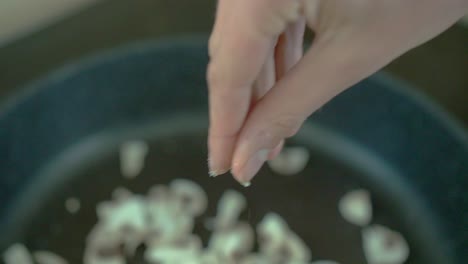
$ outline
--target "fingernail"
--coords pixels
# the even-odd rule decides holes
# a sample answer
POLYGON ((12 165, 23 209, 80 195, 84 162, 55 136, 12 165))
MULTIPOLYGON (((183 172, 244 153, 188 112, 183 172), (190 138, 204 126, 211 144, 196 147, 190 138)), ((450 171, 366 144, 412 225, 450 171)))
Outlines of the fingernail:
POLYGON ((251 182, 249 181, 247 182, 238 182, 244 187, 249 187, 251 184, 251 182))
POLYGON ((229 170, 224 170, 214 169, 213 163, 211 159, 209 157, 208 160, 209 173, 208 173, 210 177, 215 177, 223 174, 227 172, 229 170))
POLYGON ((243 179, 243 183, 250 185, 251 180, 260 169, 267 159, 270 151, 271 150, 263 149, 254 154, 247 162, 242 170, 242 174, 240 178, 241 178, 243 179))

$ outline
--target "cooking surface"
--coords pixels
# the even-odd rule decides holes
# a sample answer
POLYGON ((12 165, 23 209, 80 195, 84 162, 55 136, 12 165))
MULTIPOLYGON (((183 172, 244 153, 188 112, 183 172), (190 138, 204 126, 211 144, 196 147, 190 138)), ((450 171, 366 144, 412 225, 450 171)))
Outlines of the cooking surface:
MULTIPOLYGON (((150 150, 143 173, 132 180, 121 177, 118 154, 110 148, 105 151, 108 155, 95 155, 97 159, 87 157, 89 163, 83 162, 77 167, 71 167, 59 174, 67 179, 57 186, 52 195, 42 196, 43 200, 35 207, 35 214, 27 218, 26 227, 17 239, 24 242, 32 250, 50 250, 65 257, 72 263, 81 263, 85 238, 97 220, 95 210, 96 204, 101 201, 110 200, 112 191, 121 185, 136 193, 145 194, 152 185, 165 184, 176 178, 187 178, 196 182, 204 188, 209 198, 209 210, 198 220, 194 233, 201 235, 205 245, 209 235, 203 224, 203 218, 215 216, 216 204, 223 192, 228 189, 234 189, 244 194, 247 198, 248 207, 242 218, 254 226, 269 212, 276 212, 285 218, 291 228, 305 240, 312 251, 313 259, 332 259, 344 263, 365 263, 362 249, 360 228, 345 221, 338 212, 338 200, 348 191, 363 187, 357 179, 362 178, 358 171, 351 169, 344 164, 325 157, 319 150, 311 149, 311 158, 305 170, 298 175, 286 176, 273 173, 269 168, 265 166, 249 188, 242 187, 228 175, 211 178, 207 176, 205 144, 203 140, 205 132, 191 133, 180 131, 168 137, 162 137, 152 141, 150 150), (65 199, 76 196, 81 202, 81 209, 75 214, 71 214, 64 208, 65 199)), ((397 230, 401 230, 398 216, 388 217, 389 208, 379 202, 378 198, 372 197, 374 208, 374 223, 382 224, 397 230)), ((421 260, 417 252, 413 250, 408 263, 428 263, 421 260)), ((131 263, 144 263, 137 257, 131 263)), ((72 150, 67 155, 77 156, 72 150)), ((51 175, 43 175, 42 180, 46 179, 51 175)), ((55 183, 49 179, 50 185, 55 183)))
MULTIPOLYGON (((200 110, 206 119, 206 91, 203 68, 206 64, 206 48, 203 42, 186 40, 136 46, 74 67, 58 74, 37 86, 38 90, 20 99, 0 121, 7 128, 0 130, 0 155, 7 158, 0 160, 0 172, 3 176, 0 195, 13 204, 22 191, 29 197, 6 213, 6 221, 10 220, 7 213, 19 215, 26 207, 46 210, 43 202, 54 201, 58 220, 64 213, 64 201, 72 195, 80 197, 99 193, 100 186, 90 185, 78 194, 66 191, 53 197, 44 196, 45 188, 58 188, 57 178, 67 180, 71 172, 83 174, 83 178, 105 177, 111 179, 118 177, 116 160, 104 153, 90 152, 82 157, 63 155, 72 146, 84 146, 82 139, 107 131, 113 132, 93 143, 100 143, 113 139, 123 126, 136 128, 139 121, 160 125, 158 129, 147 134, 157 137, 155 132, 166 129, 166 135, 156 138, 152 150, 155 165, 165 160, 169 162, 161 164, 162 174, 180 172, 166 177, 198 177, 207 183, 207 189, 214 194, 216 187, 206 174, 205 133, 200 130, 194 134, 180 134, 172 126, 159 124, 162 120, 173 120, 175 109, 181 114, 200 110), (173 137, 185 144, 183 153, 164 154, 162 146, 173 137), (89 160, 102 161, 99 174, 94 173, 89 160), (198 162, 186 167, 182 161, 189 156, 198 162)), ((250 200, 266 201, 265 197, 286 193, 274 186, 289 187, 287 198, 291 200, 307 188, 303 203, 310 202, 311 221, 327 220, 319 217, 319 209, 336 216, 336 200, 349 180, 366 177, 376 199, 377 212, 390 212, 402 223, 409 240, 411 245, 425 247, 424 254, 445 254, 444 245, 451 246, 450 241, 461 242, 452 246, 463 249, 463 220, 460 216, 466 200, 461 186, 466 179, 466 150, 463 139, 452 124, 442 122, 441 116, 430 106, 404 92, 404 85, 381 76, 374 76, 337 97, 314 115, 306 122, 327 128, 344 138, 339 142, 328 134, 310 130, 300 133, 300 143, 309 146, 312 152, 317 154, 318 163, 311 162, 304 175, 294 184, 277 184, 265 173, 254 182, 252 188, 245 191, 250 200), (441 244, 432 222, 436 219, 425 208, 426 202, 443 223, 451 240, 441 244), (257 189, 259 198, 248 192, 262 186, 271 188, 272 192, 257 189), (349 146, 350 142, 369 151, 366 155, 349 146), (338 189, 328 192, 324 190, 331 179, 338 189), (325 208, 322 198, 327 196, 333 203, 325 208), (318 156, 328 150, 328 155, 318 156), (392 168, 394 173, 388 173, 388 168, 392 168), (436 170, 426 164, 437 166, 436 170)), ((316 244, 324 244, 321 230, 308 229, 299 235, 321 240, 310 242, 315 255, 327 257, 327 251, 316 244)), ((37 223, 25 230, 49 232, 47 215, 37 217, 37 223)), ((206 122, 195 118, 188 118, 178 123, 190 128, 202 126, 206 130, 206 122)), ((143 188, 135 181, 135 188, 146 189, 158 180, 157 173, 149 172, 147 179, 151 182, 143 188)), ((297 211, 293 205, 279 203, 288 214, 294 215, 297 211)), ((103 197, 118 184, 102 180, 109 187, 103 197)), ((45 247, 49 243, 28 241, 33 246, 45 247)), ((222 179, 240 189, 229 177, 222 179)), ((300 221, 298 225, 291 223, 292 228, 304 228, 300 221)), ((89 201, 87 207, 91 215, 93 202, 89 201)), ((429 257, 421 263, 429 263, 434 259, 429 257)), ((36 219, 35 214, 30 214, 27 220, 36 219)), ((279 201, 280 195, 267 200, 279 201)), ((21 229, 21 222, 12 221, 21 229)), ((256 213, 252 210, 250 218, 254 218, 256 213)), ((376 216, 383 222, 388 218, 376 216)), ((439 259, 436 263, 450 263, 439 259)), ((254 202, 250 207, 259 208, 254 202)), ((325 221, 323 230, 328 229, 325 221)), ((3 239, 9 239, 3 232, 3 239)))

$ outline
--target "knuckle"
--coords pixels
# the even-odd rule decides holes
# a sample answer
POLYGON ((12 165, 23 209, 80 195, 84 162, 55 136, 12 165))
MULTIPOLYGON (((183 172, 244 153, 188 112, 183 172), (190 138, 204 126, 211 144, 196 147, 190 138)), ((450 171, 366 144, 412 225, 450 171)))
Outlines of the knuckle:
POLYGON ((284 114, 282 115, 278 115, 273 121, 273 129, 277 130, 279 134, 286 138, 294 136, 298 131, 299 130, 302 123, 303 123, 304 119, 297 115, 291 114, 284 114))

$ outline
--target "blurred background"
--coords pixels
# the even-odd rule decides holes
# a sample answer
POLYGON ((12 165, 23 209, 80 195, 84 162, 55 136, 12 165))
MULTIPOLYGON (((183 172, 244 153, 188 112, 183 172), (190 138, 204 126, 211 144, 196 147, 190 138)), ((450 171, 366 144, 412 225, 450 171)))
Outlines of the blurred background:
MULTIPOLYGON (((182 34, 209 34, 214 18, 215 0, 101 0, 0 0, 0 101, 23 85, 42 76, 47 73, 76 60, 123 44, 140 40, 153 39, 182 34)), ((408 82, 429 96, 468 127, 468 17, 431 41, 409 52, 386 67, 385 70, 408 82)))

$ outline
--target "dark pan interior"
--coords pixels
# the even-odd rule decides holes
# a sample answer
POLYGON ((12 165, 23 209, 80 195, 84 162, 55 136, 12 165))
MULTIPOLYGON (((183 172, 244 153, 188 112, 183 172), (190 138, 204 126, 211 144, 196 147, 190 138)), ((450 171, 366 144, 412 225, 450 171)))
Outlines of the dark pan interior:
MULTIPOLYGON (((317 126, 307 126, 301 134, 315 137, 301 141, 299 137, 290 141, 289 145, 307 146, 312 155, 309 163, 305 170, 298 175, 286 176, 273 173, 268 167, 264 168, 249 188, 242 187, 228 175, 212 178, 207 176, 205 142, 206 134, 206 121, 200 116, 174 118, 169 121, 136 129, 114 131, 84 140, 66 152, 48 167, 31 187, 24 201, 16 212, 15 221, 21 229, 11 229, 7 234, 14 241, 23 241, 31 250, 50 250, 63 256, 73 263, 81 263, 86 236, 97 221, 95 207, 98 202, 109 200, 114 189, 122 186, 136 193, 145 194, 152 185, 169 183, 173 178, 185 178, 193 180, 200 184, 208 194, 210 205, 207 213, 199 219, 195 232, 200 234, 205 244, 210 235, 203 225, 204 219, 215 215, 216 203, 226 189, 236 189, 246 196, 249 206, 242 218, 255 226, 267 212, 277 212, 286 219, 292 229, 304 239, 312 250, 314 259, 332 259, 344 263, 365 263, 361 245, 360 228, 347 222, 339 215, 337 207, 339 198, 346 192, 358 188, 371 188, 363 179, 373 176, 363 176, 373 171, 359 169, 353 164, 349 164, 322 149, 329 145, 339 144, 345 156, 363 151, 317 126), (145 139, 152 145, 142 174, 134 179, 125 179, 120 172, 118 150, 118 143, 128 139, 145 139), (81 200, 81 210, 76 214, 70 214, 65 208, 65 200, 71 197, 81 200)), ((401 232, 407 232, 406 238, 411 242, 412 234, 399 219, 398 210, 392 208, 391 201, 382 201, 379 194, 373 194, 374 210, 374 223, 383 224, 401 232)), ((411 257, 408 263, 429 263, 432 254, 417 246, 411 249, 411 257)), ((364 161, 370 166, 378 167, 381 175, 390 174, 383 167, 364 161)), ((145 263, 141 258, 135 257, 131 263, 145 263)))
POLYGON ((54 249, 75 260, 80 254, 82 239, 70 240, 69 235, 81 235, 72 224, 79 220, 79 228, 88 229, 94 220, 93 203, 108 198, 110 190, 122 184, 137 192, 145 191, 149 185, 167 181, 173 177, 186 177, 198 180, 215 200, 224 187, 231 186, 245 192, 251 205, 250 220, 254 223, 264 211, 272 209, 287 215, 292 227, 307 239, 316 256, 361 263, 362 257, 355 248, 358 230, 342 222, 336 214, 336 198, 346 190, 355 186, 364 186, 372 191, 376 204, 377 220, 404 232, 412 246, 412 263, 465 263, 468 237, 467 197, 468 151, 465 132, 435 107, 419 96, 406 92, 405 86, 379 74, 362 82, 333 100, 310 118, 307 125, 291 143, 309 146, 313 158, 303 175, 291 179, 279 178, 265 168, 249 189, 240 188, 229 176, 214 180, 206 177, 205 122, 201 117, 179 118, 194 112, 206 117, 206 85, 204 80, 207 58, 205 42, 199 39, 179 39, 124 48, 70 67, 32 85, 21 95, 9 101, 0 113, 0 248, 0 252, 12 241, 25 240, 31 247, 54 249), (137 136, 148 138, 152 145, 148 166, 143 175, 130 183, 118 176, 116 149, 121 140, 137 136), (85 205, 78 218, 69 216, 63 209, 63 200, 72 195, 81 197, 85 205), (340 239, 332 239, 326 235, 339 231, 340 239), (297 209, 297 204, 307 206, 307 211, 297 209), (344 243, 339 250, 332 243, 344 243))

